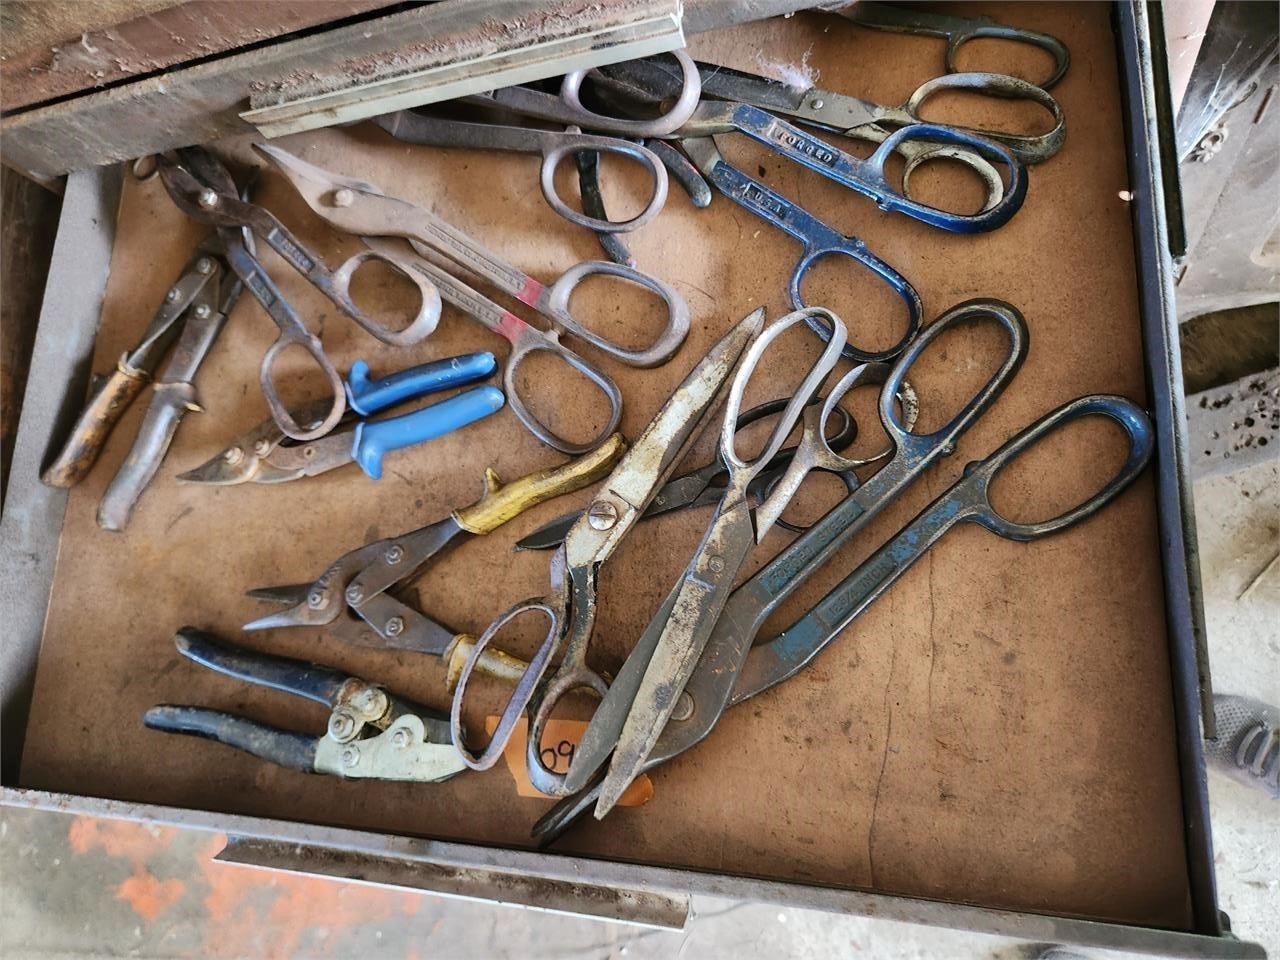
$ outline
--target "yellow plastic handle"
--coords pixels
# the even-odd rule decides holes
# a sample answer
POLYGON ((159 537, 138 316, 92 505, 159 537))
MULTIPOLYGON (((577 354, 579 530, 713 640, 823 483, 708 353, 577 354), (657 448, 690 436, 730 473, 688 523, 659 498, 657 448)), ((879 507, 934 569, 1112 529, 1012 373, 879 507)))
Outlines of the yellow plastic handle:
MULTIPOLYGON (((520 679, 529 666, 527 662, 497 649, 488 648, 482 652, 475 669, 479 673, 514 684, 520 679)), ((444 654, 443 658, 446 663, 446 688, 449 693, 453 692, 465 663, 475 645, 475 639, 468 634, 458 634, 444 654)))
POLYGON ((533 473, 504 485, 492 469, 486 469, 486 491, 476 503, 454 512, 454 519, 464 529, 476 535, 487 534, 531 507, 557 496, 580 489, 603 478, 621 458, 626 449, 626 440, 616 432, 594 450, 558 467, 533 473))

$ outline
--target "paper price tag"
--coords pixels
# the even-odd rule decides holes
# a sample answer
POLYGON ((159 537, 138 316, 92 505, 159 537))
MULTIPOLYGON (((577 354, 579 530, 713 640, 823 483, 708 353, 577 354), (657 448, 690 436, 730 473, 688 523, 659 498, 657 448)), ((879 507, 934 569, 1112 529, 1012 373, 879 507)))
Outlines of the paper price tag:
MULTIPOLYGON (((566 774, 572 761, 575 749, 588 725, 585 721, 551 719, 545 725, 541 752, 543 764, 558 774, 566 774)), ((520 718, 503 753, 504 761, 516 784, 517 795, 527 797, 542 798, 548 796, 535 788, 528 775, 525 759, 528 725, 527 718, 520 718)), ((625 791, 619 801, 620 806, 639 806, 649 801, 654 793, 653 782, 643 773, 625 791)), ((486 732, 491 736, 498 725, 498 716, 488 716, 485 722, 486 732)))

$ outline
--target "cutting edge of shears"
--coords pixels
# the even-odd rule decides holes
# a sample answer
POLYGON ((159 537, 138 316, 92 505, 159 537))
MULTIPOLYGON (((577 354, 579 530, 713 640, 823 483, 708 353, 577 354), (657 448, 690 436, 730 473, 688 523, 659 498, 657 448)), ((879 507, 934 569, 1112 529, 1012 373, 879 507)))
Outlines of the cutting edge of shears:
MULTIPOLYGON (((458 679, 451 708, 453 731, 460 731, 462 710, 468 681, 479 658, 497 633, 516 616, 535 612, 548 619, 548 633, 512 692, 486 747, 477 755, 459 738, 455 743, 464 763, 476 770, 488 769, 498 761, 522 715, 529 714, 529 741, 538 742, 541 730, 560 699, 572 690, 588 687, 603 697, 608 685, 585 661, 594 623, 598 569, 629 531, 686 452, 699 428, 729 382, 741 358, 762 327, 765 312, 761 307, 737 322, 692 369, 607 478, 591 507, 573 526, 551 558, 551 594, 517 603, 498 616, 477 640, 458 679), (553 657, 563 651, 563 658, 553 677, 543 680, 553 657)), ((529 769, 531 781, 541 768, 529 769)))
MULTIPOLYGON (((896 448, 891 458, 818 521, 734 591, 684 692, 691 697, 692 709, 686 718, 670 720, 650 758, 649 769, 695 746, 712 731, 731 702, 735 684, 756 635, 773 612, 816 571, 832 560, 847 541, 859 533, 929 467, 953 452, 960 437, 990 408, 1019 370, 1027 354, 1028 330, 1020 311, 1007 302, 977 298, 955 305, 922 330, 921 336, 895 362, 884 382, 877 407, 883 427, 896 448), (1003 360, 984 385, 944 425, 928 435, 909 432, 895 404, 908 373, 928 345, 956 326, 993 321, 1003 328, 1010 340, 1003 360)), ((541 846, 551 843, 595 803, 596 789, 589 787, 555 805, 532 829, 541 846)))

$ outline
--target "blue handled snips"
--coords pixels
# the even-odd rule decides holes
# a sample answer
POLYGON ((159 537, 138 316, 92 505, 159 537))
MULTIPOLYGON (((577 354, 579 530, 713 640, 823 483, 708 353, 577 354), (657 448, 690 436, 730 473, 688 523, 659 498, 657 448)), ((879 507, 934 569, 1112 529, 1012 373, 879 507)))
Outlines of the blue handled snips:
MULTIPOLYGON (((290 440, 270 418, 251 430, 210 460, 177 478, 184 482, 214 485, 286 482, 323 473, 355 461, 370 478, 381 478, 383 457, 389 452, 437 438, 498 411, 506 403, 502 390, 490 385, 481 386, 399 416, 374 421, 366 418, 404 402, 485 379, 496 370, 496 358, 489 352, 479 352, 414 366, 379 379, 371 379, 367 363, 356 361, 344 385, 347 403, 353 414, 327 435, 304 443, 290 440)), ((321 418, 325 410, 319 405, 295 411, 299 424, 321 418)))

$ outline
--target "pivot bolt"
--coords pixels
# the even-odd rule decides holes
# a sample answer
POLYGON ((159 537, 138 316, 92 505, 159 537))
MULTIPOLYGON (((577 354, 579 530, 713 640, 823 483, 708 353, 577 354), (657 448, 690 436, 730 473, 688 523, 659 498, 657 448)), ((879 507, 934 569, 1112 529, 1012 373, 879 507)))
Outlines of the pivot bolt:
POLYGON ((815 109, 822 109, 826 103, 820 98, 816 99, 812 102, 812 107, 815 109))
POLYGON ((719 573, 723 571, 724 567, 724 561, 718 556, 711 556, 708 561, 708 565, 711 571, 715 573, 719 573))
POLYGON ((238 464, 244 457, 244 452, 240 447, 236 446, 226 450, 223 456, 225 461, 229 464, 238 464))
POLYGON ((206 209, 213 209, 219 204, 219 196, 213 189, 204 189, 198 195, 197 202, 200 207, 206 209))
POLYGON ((404 556, 404 549, 398 544, 390 547, 385 554, 385 562, 392 565, 400 563, 404 556))
POLYGON ((209 258, 203 257, 197 262, 196 267, 197 271, 201 274, 206 275, 212 272, 214 268, 213 261, 209 258))
POLYGON ((350 707, 363 717, 375 719, 380 717, 386 712, 388 705, 386 694, 380 689, 376 687, 366 687, 351 698, 349 702, 350 707))
POLYGON ((680 722, 687 720, 693 715, 694 709, 694 704, 692 698, 686 691, 681 693, 676 703, 670 719, 680 722))
POLYGON ((322 609, 328 605, 328 595, 326 591, 322 590, 314 590, 309 593, 307 599, 307 604, 310 609, 322 609))
POLYGON ((348 207, 354 202, 354 194, 352 190, 343 187, 337 189, 332 192, 330 199, 331 204, 336 207, 348 207))
POLYGON ((587 512, 589 525, 594 529, 602 531, 611 529, 617 523, 619 516, 617 507, 611 502, 604 500, 597 500, 590 505, 587 512))
POLYGON ((342 752, 341 756, 342 764, 346 767, 355 767, 359 762, 359 753, 357 749, 353 747, 349 747, 342 752))
POLYGON ((211 313, 210 307, 206 304, 200 304, 195 307, 194 314, 198 319, 205 319, 209 317, 211 313))
POLYGON ((388 619, 385 628, 386 634, 390 637, 395 637, 401 634, 404 629, 404 620, 400 617, 396 616, 388 619))
POLYGON ((356 732, 356 722, 352 716, 344 712, 336 712, 330 716, 328 727, 330 736, 340 741, 348 739, 356 732))
POLYGON ((395 731, 392 737, 392 742, 395 747, 403 749, 409 747, 412 741, 412 737, 410 731, 404 728, 400 728, 395 731))
POLYGON ((178 300, 181 292, 178 287, 171 287, 166 294, 166 301, 173 302, 178 300))
POLYGON ((364 594, 362 589, 359 585, 353 584, 346 589, 346 598, 349 603, 354 604, 358 604, 362 602, 364 598, 364 594))
POLYGON ((264 438, 255 441, 253 449, 255 454, 259 456, 267 456, 271 451, 271 444, 268 439, 264 438))

